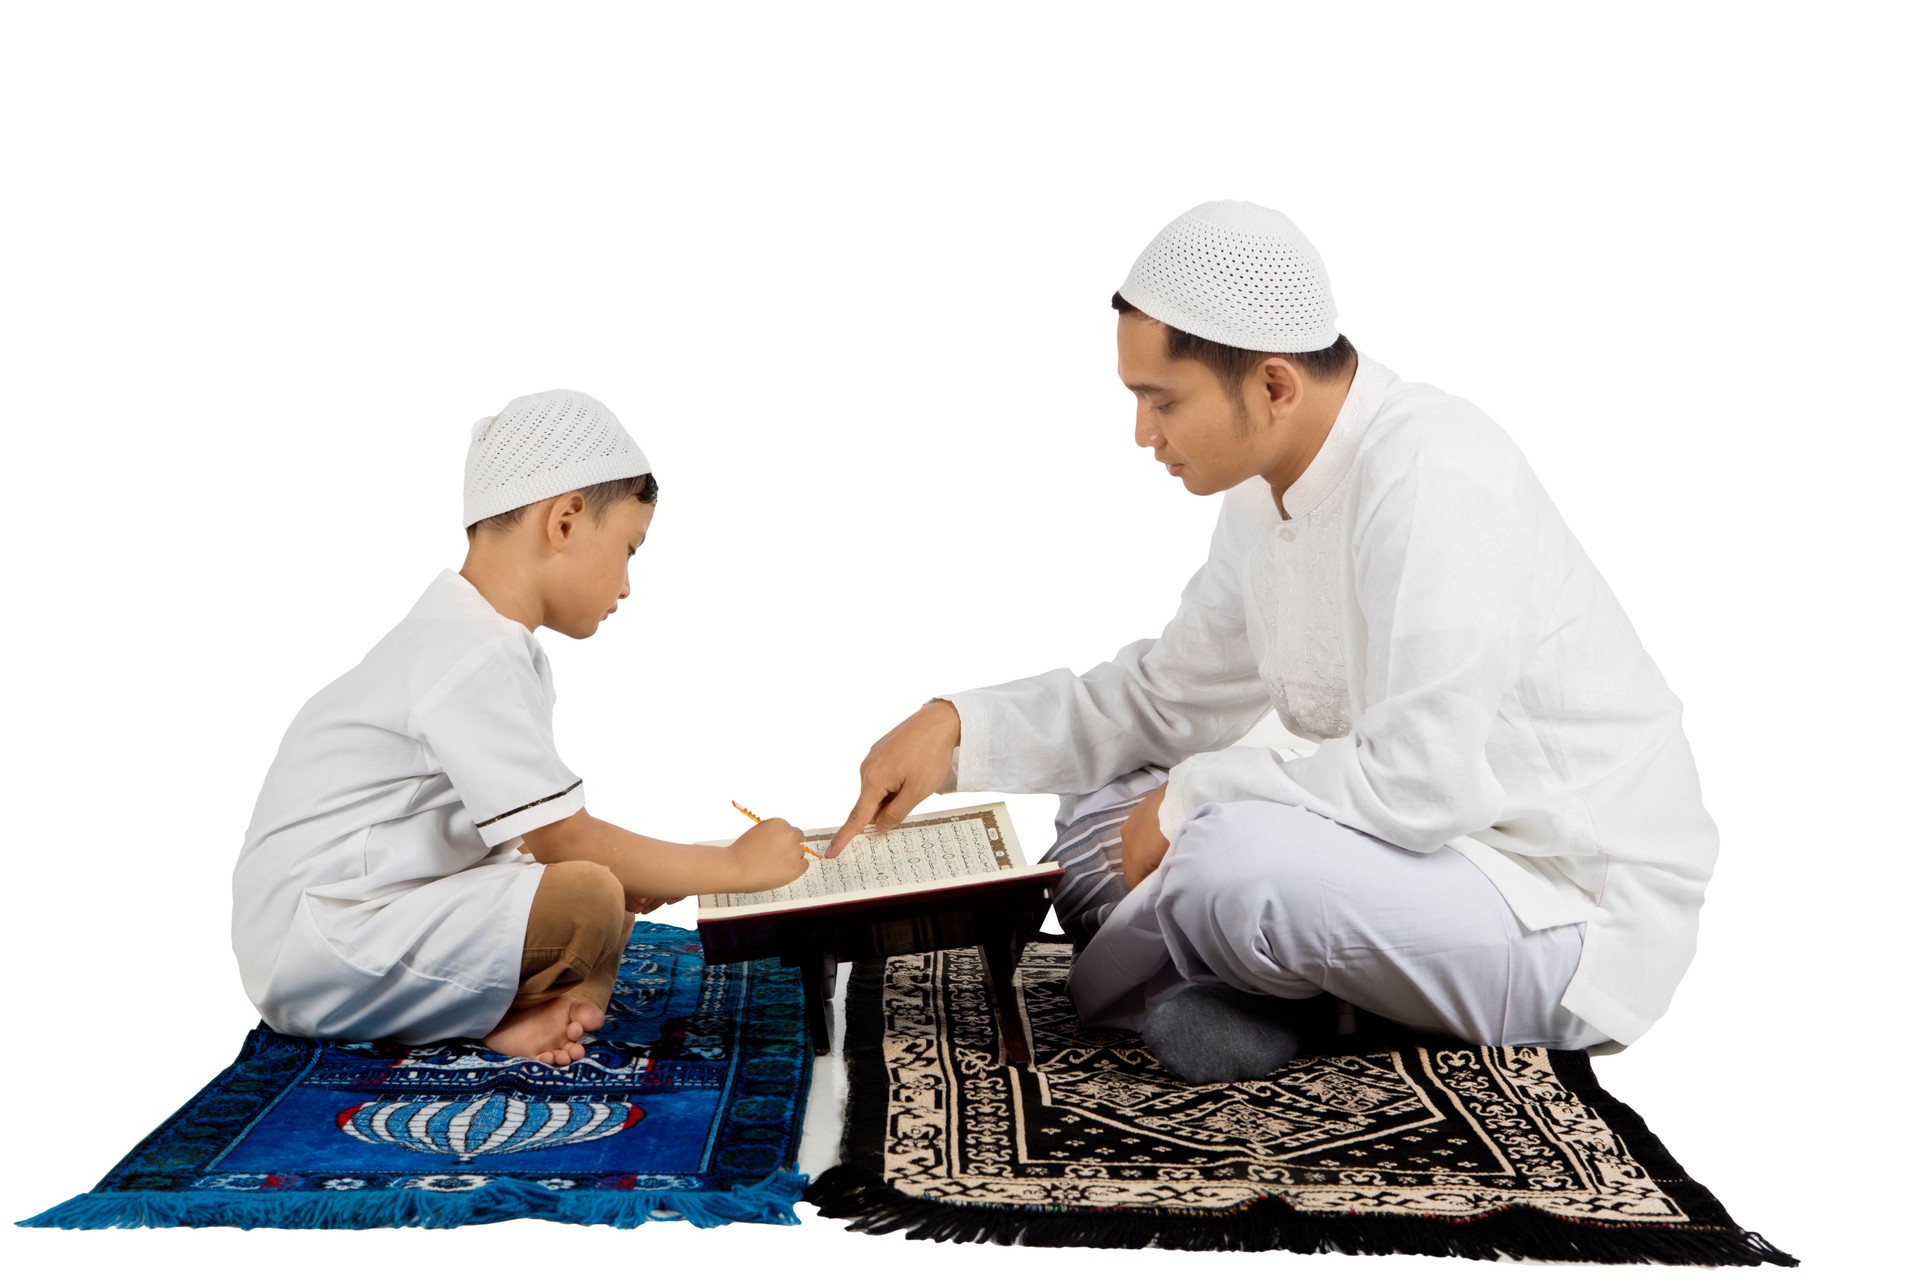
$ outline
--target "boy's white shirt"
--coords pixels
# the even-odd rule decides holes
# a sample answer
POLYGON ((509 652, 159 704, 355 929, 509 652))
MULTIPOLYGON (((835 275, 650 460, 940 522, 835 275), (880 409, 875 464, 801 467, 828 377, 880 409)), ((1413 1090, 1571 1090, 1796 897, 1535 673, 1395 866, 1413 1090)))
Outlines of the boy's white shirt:
POLYGON ((581 810, 585 787, 556 753, 552 730, 553 688, 548 662, 532 631, 497 612, 465 578, 450 570, 440 573, 408 614, 358 665, 313 696, 295 717, 266 776, 234 874, 233 943, 248 994, 269 1024, 288 1034, 426 1042, 483 1036, 503 1017, 517 988, 526 922, 542 868, 518 850, 520 835, 581 810))
POLYGON ((1414 851, 1452 845, 1483 870, 1529 929, 1586 921, 1584 955, 1562 1005, 1622 1045, 1638 1038, 1664 1011, 1694 951, 1698 912, 1717 852, 1717 833, 1703 806, 1679 706, 1614 598, 1510 438, 1472 404, 1397 376, 1363 354, 1348 396, 1320 453, 1284 496, 1285 520, 1259 477, 1225 494, 1207 563, 1190 579, 1169 627, 1078 677, 1065 669, 949 696, 963 720, 954 778, 957 789, 1083 794, 1148 763, 1172 768, 1160 822, 1169 840, 1201 805, 1247 799, 1294 803, 1414 851), (1318 747, 1305 752, 1239 741, 1270 708, 1288 731, 1318 747))

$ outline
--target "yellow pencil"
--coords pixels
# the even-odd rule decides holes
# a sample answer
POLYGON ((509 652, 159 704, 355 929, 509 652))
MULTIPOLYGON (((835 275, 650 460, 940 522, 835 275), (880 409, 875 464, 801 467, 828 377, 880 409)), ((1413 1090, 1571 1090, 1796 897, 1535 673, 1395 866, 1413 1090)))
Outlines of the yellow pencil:
MULTIPOLYGON (((734 808, 757 824, 763 821, 759 816, 737 802, 730 802, 734 808)), ((803 845, 803 850, 808 856, 818 859, 823 856, 815 851, 810 847, 803 845)))

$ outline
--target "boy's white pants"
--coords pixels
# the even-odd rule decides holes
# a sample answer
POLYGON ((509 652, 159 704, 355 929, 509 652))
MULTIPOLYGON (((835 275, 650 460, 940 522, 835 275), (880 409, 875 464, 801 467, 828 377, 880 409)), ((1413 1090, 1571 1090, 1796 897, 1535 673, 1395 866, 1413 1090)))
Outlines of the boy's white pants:
MULTIPOLYGON (((1250 801, 1204 805, 1179 829, 1161 866, 1123 899, 1074 963, 1068 989, 1084 1022, 1137 1030, 1154 1004, 1188 985, 1216 983, 1293 999, 1327 992, 1362 1009, 1417 1029, 1443 1032, 1470 1043, 1579 1049, 1608 1040, 1558 1003, 1580 959, 1584 925, 1573 924, 1532 931, 1522 926, 1491 881, 1467 859, 1448 847, 1428 854, 1409 851, 1294 805, 1250 801)), ((1163 775, 1142 771, 1090 795, 1063 800, 1061 824, 1151 789, 1163 775)))

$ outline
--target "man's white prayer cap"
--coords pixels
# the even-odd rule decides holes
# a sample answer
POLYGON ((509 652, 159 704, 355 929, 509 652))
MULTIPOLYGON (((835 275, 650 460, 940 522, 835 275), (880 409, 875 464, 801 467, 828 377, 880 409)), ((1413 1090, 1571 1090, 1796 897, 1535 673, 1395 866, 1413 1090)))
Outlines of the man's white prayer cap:
POLYGON ((652 469, 641 450, 606 405, 589 396, 570 390, 554 390, 515 398, 500 413, 474 422, 466 461, 463 527, 470 527, 480 520, 590 485, 647 474, 652 469))
POLYGON ((1244 201, 1217 201, 1196 206, 1167 225, 1139 256, 1119 293, 1126 301, 1160 322, 1216 343, 1262 352, 1301 352, 1325 349, 1338 339, 1336 312, 1325 268, 1317 251, 1291 219, 1274 210, 1244 201))

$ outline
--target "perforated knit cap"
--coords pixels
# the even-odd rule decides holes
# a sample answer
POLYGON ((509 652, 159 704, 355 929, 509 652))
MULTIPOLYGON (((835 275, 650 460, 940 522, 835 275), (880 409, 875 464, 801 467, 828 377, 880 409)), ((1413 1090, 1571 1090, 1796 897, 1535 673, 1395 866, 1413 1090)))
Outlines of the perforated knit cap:
POLYGON ((611 411, 598 400, 576 391, 555 390, 514 398, 500 413, 474 422, 466 461, 463 528, 483 519, 590 485, 642 475, 652 470, 645 456, 611 411))
POLYGON ((1136 261, 1119 294, 1148 316, 1201 338, 1238 348, 1267 352, 1305 352, 1329 347, 1338 339, 1337 316, 1325 268, 1317 251, 1291 219, 1274 210, 1243 201, 1216 201, 1188 210, 1158 233, 1136 261))

